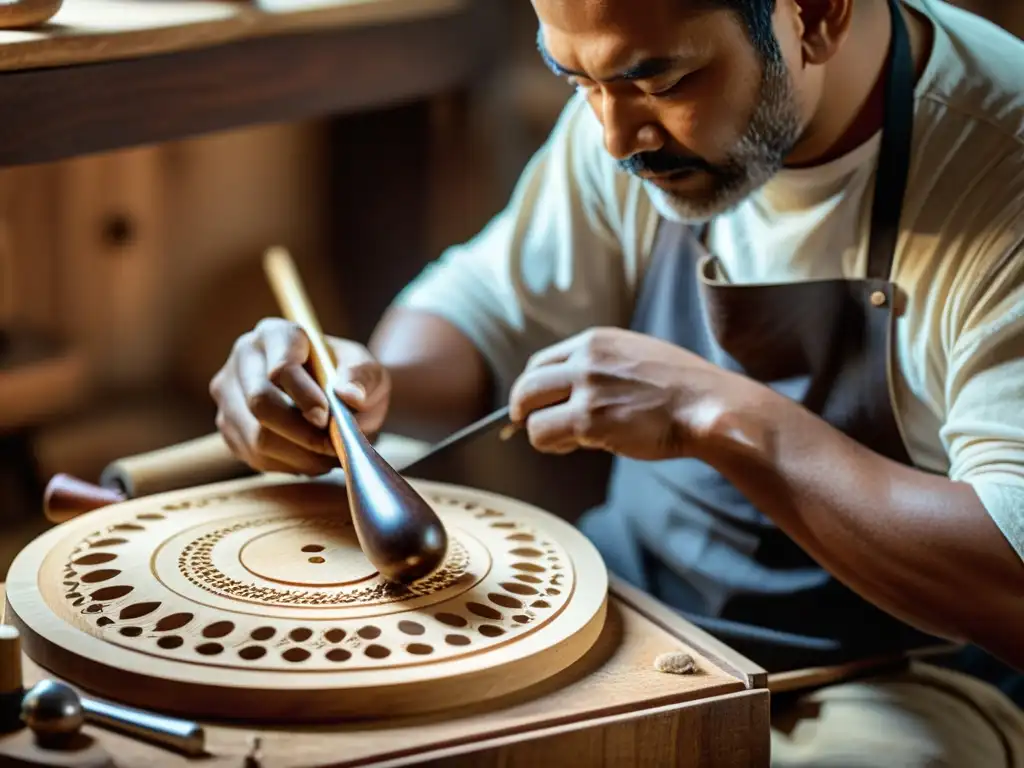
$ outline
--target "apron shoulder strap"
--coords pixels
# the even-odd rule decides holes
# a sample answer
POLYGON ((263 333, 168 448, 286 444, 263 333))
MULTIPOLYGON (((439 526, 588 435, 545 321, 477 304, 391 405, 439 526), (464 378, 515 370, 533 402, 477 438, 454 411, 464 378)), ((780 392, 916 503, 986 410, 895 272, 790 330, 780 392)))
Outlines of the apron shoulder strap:
POLYGON ((911 160, 914 116, 915 72, 908 31, 900 10, 898 0, 889 0, 893 31, 885 93, 885 119, 876 175, 871 222, 871 237, 868 256, 867 277, 887 280, 890 276, 899 236, 900 224, 911 160))

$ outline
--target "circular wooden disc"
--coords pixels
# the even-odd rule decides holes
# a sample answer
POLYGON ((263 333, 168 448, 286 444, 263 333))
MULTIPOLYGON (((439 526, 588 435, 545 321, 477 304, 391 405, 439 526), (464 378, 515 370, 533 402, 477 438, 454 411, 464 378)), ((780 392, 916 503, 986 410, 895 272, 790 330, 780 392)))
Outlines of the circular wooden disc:
POLYGON ((414 713, 477 702, 529 686, 572 664, 590 648, 604 624, 608 580, 598 551, 572 526, 539 509, 508 498, 457 486, 411 481, 437 511, 450 535, 446 564, 427 580, 408 588, 383 581, 359 550, 343 487, 336 483, 263 477, 142 498, 100 509, 50 530, 26 547, 11 566, 7 586, 9 617, 22 629, 24 649, 36 662, 71 683, 123 703, 196 717, 298 722, 414 713))

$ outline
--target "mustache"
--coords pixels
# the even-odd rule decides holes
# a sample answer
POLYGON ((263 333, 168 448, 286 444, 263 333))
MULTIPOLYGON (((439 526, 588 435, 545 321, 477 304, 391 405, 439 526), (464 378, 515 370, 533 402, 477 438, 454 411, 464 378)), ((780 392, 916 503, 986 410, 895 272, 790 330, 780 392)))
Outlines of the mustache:
POLYGON ((654 151, 635 154, 618 162, 619 167, 624 171, 635 174, 649 174, 662 175, 688 171, 705 171, 714 173, 716 167, 700 158, 676 155, 665 151, 654 151))

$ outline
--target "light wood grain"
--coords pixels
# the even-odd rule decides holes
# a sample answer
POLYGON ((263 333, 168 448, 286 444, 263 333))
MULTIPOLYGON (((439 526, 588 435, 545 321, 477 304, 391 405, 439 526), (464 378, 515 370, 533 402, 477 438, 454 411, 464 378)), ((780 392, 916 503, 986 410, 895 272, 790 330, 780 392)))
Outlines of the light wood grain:
MULTIPOLYGON (((652 623, 613 592, 603 632, 589 654, 574 665, 531 688, 478 707, 452 710, 439 715, 384 720, 316 728, 279 728, 205 723, 210 758, 202 761, 203 766, 237 766, 250 751, 254 736, 262 741, 260 768, 348 768, 352 766, 433 766, 437 768, 530 768, 537 766, 572 766, 576 768, 660 768, 669 765, 685 768, 767 768, 769 742, 768 691, 747 688, 744 683, 703 655, 686 640, 652 623), (695 658, 700 673, 690 677, 655 672, 652 661, 663 652, 688 652, 695 658)), ((142 743, 89 727, 85 731, 128 765, 184 766, 187 761, 142 743)), ((30 685, 48 674, 27 657, 24 661, 26 683, 30 685)))
POLYGON ((111 756, 95 738, 80 733, 67 748, 60 750, 47 749, 38 746, 30 729, 23 729, 0 739, 0 768, 117 768, 111 756))
POLYGON ((408 589, 385 583, 359 549, 341 483, 267 476, 111 504, 55 528, 27 546, 10 567, 7 596, 28 655, 101 696, 122 695, 131 706, 164 708, 186 717, 213 717, 228 712, 250 720, 300 722, 414 713, 483 702, 541 681, 582 657, 599 636, 606 609, 607 578, 598 552, 579 532, 561 520, 515 500, 439 483, 412 483, 443 519, 452 539, 448 560, 437 575, 408 589))
POLYGON ((17 29, 33 27, 41 24, 54 16, 61 6, 62 0, 13 0, 0 4, 0 29, 17 29))
POLYGON ((171 53, 257 37, 329 27, 333 28, 395 23, 451 13, 466 7, 466 0, 338 0, 328 3, 264 9, 251 4, 210 0, 67 0, 48 25, 28 30, 0 30, 0 71, 72 65, 171 53))
POLYGON ((767 686, 768 676, 765 670, 711 635, 683 619, 681 615, 667 606, 625 582, 612 576, 612 581, 618 593, 624 596, 650 620, 664 627, 679 632, 684 626, 688 638, 706 656, 713 659, 718 666, 728 670, 741 679, 751 688, 763 688, 767 686))

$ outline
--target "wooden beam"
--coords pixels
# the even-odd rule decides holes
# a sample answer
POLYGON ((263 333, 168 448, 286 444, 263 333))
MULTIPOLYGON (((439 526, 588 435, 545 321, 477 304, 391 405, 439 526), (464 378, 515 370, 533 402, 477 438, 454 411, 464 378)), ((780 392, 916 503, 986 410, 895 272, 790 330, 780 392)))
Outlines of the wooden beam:
POLYGON ((166 141, 262 123, 293 121, 354 112, 417 100, 458 86, 471 75, 481 47, 471 23, 474 14, 468 13, 354 28, 341 28, 255 38, 176 53, 85 65, 0 73, 0 167, 53 161, 81 155, 166 141))

